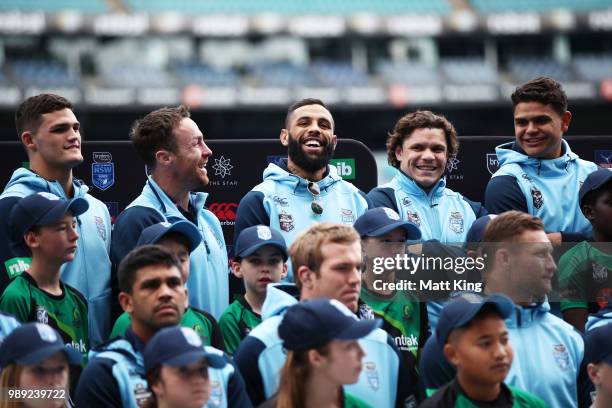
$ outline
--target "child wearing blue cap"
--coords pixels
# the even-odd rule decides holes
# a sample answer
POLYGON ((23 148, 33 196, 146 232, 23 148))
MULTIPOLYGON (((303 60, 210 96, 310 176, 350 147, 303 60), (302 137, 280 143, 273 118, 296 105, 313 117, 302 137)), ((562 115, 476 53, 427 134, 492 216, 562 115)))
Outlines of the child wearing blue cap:
MULTIPOLYGON (((173 223, 163 222, 151 225, 142 231, 136 246, 149 245, 158 245, 167 249, 177 257, 181 266, 181 274, 186 285, 190 271, 190 253, 200 244, 202 237, 197 227, 189 221, 180 220, 173 223)), ((208 313, 192 306, 187 306, 180 322, 181 327, 190 327, 199 334, 205 345, 212 346, 224 350, 225 346, 219 325, 214 317, 208 313)), ((111 332, 110 339, 123 336, 131 323, 131 318, 127 312, 123 312, 116 321, 111 332)))
POLYGON ((596 313, 607 305, 612 293, 612 238, 612 173, 609 169, 601 168, 587 176, 579 191, 579 203, 583 214, 592 226, 592 241, 582 241, 565 253, 559 261, 559 288, 562 296, 561 309, 564 319, 583 333, 588 316, 596 313))
POLYGON ((76 230, 76 217, 84 213, 89 207, 88 201, 81 198, 66 200, 48 192, 38 192, 23 198, 13 206, 9 220, 12 236, 11 246, 26 248, 33 256, 29 269, 18 276, 9 284, 0 298, 0 309, 15 316, 21 322, 35 321, 49 325, 59 332, 66 343, 80 352, 86 359, 90 343, 88 329, 88 304, 82 294, 72 287, 60 281, 61 268, 64 263, 72 261, 75 257, 79 235, 76 230))
POLYGON ((279 388, 276 395, 262 404, 263 408, 342 407, 368 407, 369 405, 344 391, 342 386, 356 383, 362 370, 362 359, 365 354, 358 341, 383 324, 381 320, 358 320, 350 310, 339 301, 321 298, 300 302, 288 308, 278 329, 278 333, 283 342, 284 348, 288 350, 286 361, 282 369, 279 388))
POLYGON ((278 282, 287 275, 287 248, 283 236, 277 231, 265 225, 256 225, 242 230, 237 239, 234 249, 235 256, 231 263, 232 270, 235 276, 243 280, 246 294, 239 296, 225 311, 219 320, 227 352, 233 354, 241 341, 248 333, 262 321, 261 309, 266 297, 266 289, 269 284, 278 282))
POLYGON ((196 332, 189 328, 173 326, 162 329, 154 335, 146 345, 143 354, 146 377, 152 395, 144 404, 144 408, 200 408, 205 406, 247 408, 252 406, 245 391, 242 377, 227 355, 214 348, 205 346, 196 332))
POLYGON ((545 403, 538 398, 526 392, 507 385, 503 382, 511 368, 514 352, 510 342, 509 333, 504 321, 514 310, 513 302, 504 295, 495 294, 485 298, 475 296, 470 298, 462 297, 451 301, 445 305, 441 313, 435 333, 436 339, 443 349, 444 356, 457 370, 456 377, 420 405, 423 408, 442 408, 446 407, 463 408, 483 406, 490 407, 520 407, 529 408, 548 407, 545 403))
POLYGON ((585 339, 585 354, 583 363, 586 367, 588 375, 595 387, 596 395, 590 408, 607 408, 612 406, 612 325, 608 324, 603 326, 595 328, 587 333, 585 339))
POLYGON ((78 366, 81 362, 81 354, 70 347, 66 347, 59 334, 49 326, 39 323, 29 323, 17 328, 6 337, 0 347, 0 387, 3 393, 0 403, 0 407, 32 407, 36 406, 55 407, 70 406, 69 389, 70 365, 78 366), (27 390, 38 391, 40 395, 36 399, 34 393, 28 398, 27 390), (18 405, 17 401, 24 401, 18 405))

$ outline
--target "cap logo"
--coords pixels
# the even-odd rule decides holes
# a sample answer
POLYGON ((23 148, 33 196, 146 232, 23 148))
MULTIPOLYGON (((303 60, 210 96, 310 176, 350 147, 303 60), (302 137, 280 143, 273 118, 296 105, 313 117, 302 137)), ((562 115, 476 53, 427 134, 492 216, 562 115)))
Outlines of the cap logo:
POLYGON ((171 227, 172 224, 171 223, 167 221, 162 221, 164 222, 160 222, 160 223, 163 227, 167 228, 171 227))
POLYGON ((35 326, 41 339, 46 342, 51 343, 53 343, 57 341, 57 336, 54 330, 50 327, 46 325, 37 323, 35 326))
POLYGON ((383 208, 383 209, 389 219, 396 221, 400 220, 400 218, 399 216, 396 212, 391 209, 384 207, 383 208))
POLYGON ((269 227, 265 226, 257 226, 257 235, 259 239, 266 240, 270 240, 272 237, 271 231, 269 227))
POLYGON ((46 192, 38 192, 37 194, 47 199, 52 201, 56 201, 60 200, 60 197, 52 193, 46 192))
POLYGON ((337 300, 335 299, 330 299, 329 303, 345 315, 352 318, 356 318, 356 316, 343 304, 337 300))
POLYGON ((188 344, 194 347, 202 347, 202 342, 200 336, 194 331, 190 328, 181 327, 181 330, 184 337, 188 344))

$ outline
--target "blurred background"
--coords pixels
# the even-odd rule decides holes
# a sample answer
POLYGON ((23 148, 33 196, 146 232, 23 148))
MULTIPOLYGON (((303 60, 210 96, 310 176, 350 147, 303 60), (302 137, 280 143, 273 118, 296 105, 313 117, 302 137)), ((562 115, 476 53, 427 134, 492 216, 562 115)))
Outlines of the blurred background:
POLYGON ((540 75, 548 75, 564 84, 574 117, 569 135, 611 135, 612 101, 612 0, 131 0, 1 0, 0 5, 0 130, 3 140, 17 140, 13 124, 14 107, 25 97, 42 92, 56 92, 74 101, 87 140, 126 140, 132 121, 156 107, 186 103, 192 107, 194 117, 208 138, 277 138, 289 103, 304 97, 319 97, 331 106, 339 136, 358 139, 374 150, 383 149, 386 134, 403 113, 422 107, 444 114, 454 123, 460 135, 504 136, 513 135, 510 94, 516 85, 540 75))

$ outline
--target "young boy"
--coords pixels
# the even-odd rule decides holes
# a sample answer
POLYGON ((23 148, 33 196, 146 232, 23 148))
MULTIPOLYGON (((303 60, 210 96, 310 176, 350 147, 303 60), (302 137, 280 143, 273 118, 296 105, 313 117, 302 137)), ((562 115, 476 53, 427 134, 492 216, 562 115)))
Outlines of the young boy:
POLYGON ((596 328, 588 332, 585 339, 585 354, 583 362, 586 366, 588 374, 595 387, 596 393, 591 408, 612 407, 612 325, 608 324, 601 327, 596 328))
POLYGON ((80 352, 85 360, 89 349, 88 318, 88 307, 86 299, 75 289, 60 281, 60 270, 63 264, 74 260, 79 236, 76 230, 77 217, 89 209, 89 204, 85 199, 79 198, 65 200, 51 193, 39 192, 21 199, 14 206, 8 219, 11 231, 11 245, 28 250, 33 258, 29 268, 10 283, 0 298, 0 310, 13 314, 22 323, 33 321, 48 324, 60 333, 65 343, 80 352))
POLYGON ((486 406, 491 408, 498 407, 547 407, 545 403, 535 396, 507 385, 503 382, 510 369, 513 358, 513 351, 504 321, 514 310, 513 302, 503 295, 495 294, 483 299, 476 296, 470 299, 460 298, 447 303, 441 313, 435 333, 438 343, 443 345, 443 353, 447 360, 457 368, 456 378, 441 388, 432 396, 423 402, 421 408, 438 407, 469 407, 486 406))
POLYGON ((559 263, 559 287, 562 295, 561 308, 564 319, 583 333, 588 315, 596 313, 608 303, 608 298, 612 296, 612 229, 612 171, 605 169, 599 169, 588 175, 579 191, 579 200, 582 212, 592 226, 592 242, 584 241, 576 245, 562 256, 559 263))
MULTIPOLYGON (((135 247, 146 245, 159 245, 166 248, 178 258, 182 271, 183 281, 187 282, 190 269, 190 253, 200 244, 202 237, 195 224, 181 220, 174 223, 163 222, 152 225, 143 230, 135 247)), ((206 312, 188 305, 180 322, 180 326, 192 328, 201 337, 204 344, 224 350, 224 344, 219 325, 212 315, 206 312)), ((123 336, 131 323, 130 315, 125 312, 117 319, 113 327, 110 338, 123 336)))
POLYGON ((250 331, 262 321, 261 309, 266 297, 266 289, 268 284, 278 282, 287 275, 287 248, 283 237, 279 232, 265 225, 256 225, 242 230, 237 239, 234 250, 236 255, 230 263, 235 276, 243 280, 245 288, 245 295, 237 298, 225 311, 219 321, 227 352, 233 354, 241 341, 250 331))

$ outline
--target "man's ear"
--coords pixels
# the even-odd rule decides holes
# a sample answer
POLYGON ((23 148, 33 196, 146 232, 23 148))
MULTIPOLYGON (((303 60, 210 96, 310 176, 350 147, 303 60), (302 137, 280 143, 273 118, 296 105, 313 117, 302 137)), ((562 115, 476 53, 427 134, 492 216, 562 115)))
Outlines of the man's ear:
POLYGON ((337 139, 337 135, 333 134, 332 137, 332 141, 334 149, 334 151, 337 145, 338 140, 337 139))
POLYGON ((156 163, 163 166, 167 166, 172 164, 173 160, 173 156, 171 152, 162 149, 155 152, 155 157, 156 163))
POLYGON ((295 277, 300 281, 302 288, 312 289, 314 280, 315 274, 311 269, 304 265, 301 265, 295 273, 295 277))
POLYGON ((282 130, 281 128, 279 139, 280 137, 281 144, 286 147, 287 147, 289 143, 288 138, 289 138, 289 134, 288 130, 283 128, 282 130))
POLYGON ((572 118, 572 113, 569 111, 567 111, 563 114, 562 119, 562 132, 565 133, 568 131, 570 123, 572 118))
POLYGON ((397 160, 401 162, 401 156, 403 149, 402 145, 400 143, 395 149, 395 156, 397 160))
POLYGON ((586 218, 590 221, 593 220, 594 216, 593 215, 593 210, 591 205, 589 204, 584 204, 582 207, 582 211, 585 217, 586 218))
POLYGON ((39 247, 38 237, 36 233, 32 231, 27 231, 23 238, 26 244, 29 248, 35 248, 39 247))
POLYGON ((130 315, 132 315, 134 310, 133 303, 131 295, 125 292, 120 292, 118 296, 118 299, 122 309, 130 315))
POLYGON ((236 260, 231 260, 230 263, 233 274, 238 278, 242 280, 243 276, 241 269, 241 262, 235 261, 236 260))
POLYGON ((31 150, 35 151, 36 150, 36 146, 34 142, 34 137, 33 133, 29 131, 25 131, 20 135, 20 139, 22 143, 26 148, 27 150, 31 150))

